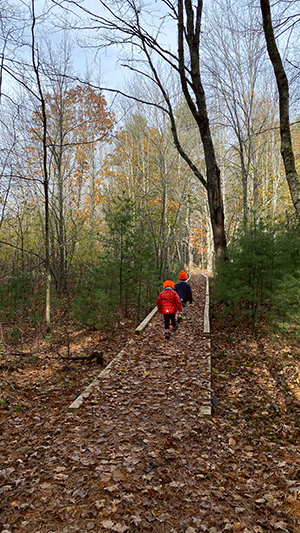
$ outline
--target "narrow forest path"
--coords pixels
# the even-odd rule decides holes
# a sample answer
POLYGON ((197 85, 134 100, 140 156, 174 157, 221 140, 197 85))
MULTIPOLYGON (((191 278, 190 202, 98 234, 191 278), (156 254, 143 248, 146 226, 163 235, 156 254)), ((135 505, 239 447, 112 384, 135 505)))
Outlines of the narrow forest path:
MULTIPOLYGON (((215 369, 219 376, 220 408, 214 416, 204 416, 210 406, 210 341, 203 334, 203 321, 205 294, 205 278, 201 275, 190 278, 195 301, 188 311, 189 318, 168 341, 164 339, 163 320, 157 313, 143 333, 130 339, 101 376, 95 367, 81 381, 94 384, 78 409, 69 409, 71 403, 67 379, 62 389, 58 376, 67 372, 63 369, 38 385, 34 367, 27 373, 27 384, 21 390, 21 383, 15 379, 13 393, 22 392, 23 410, 3 410, 2 417, 4 423, 0 443, 1 462, 0 469, 0 533, 103 533, 107 532, 132 533, 298 533, 300 521, 298 467, 300 459, 298 446, 289 442, 279 446, 258 432, 244 415, 239 418, 237 407, 228 404, 228 398, 232 403, 238 394, 246 405, 248 395, 257 394, 258 380, 251 380, 240 362, 232 379, 221 370, 215 369), (233 424, 230 419, 233 413, 237 416, 233 424)), ((220 321, 222 330, 214 341, 216 354, 223 350, 222 336, 227 336, 225 324, 220 321)), ((237 361, 242 345, 240 340, 232 361, 237 361)), ((25 378, 24 371, 19 367, 20 379, 25 378)), ((45 366, 43 372, 50 372, 49 366, 45 366)), ((81 373, 87 372, 87 367, 82 367, 81 373)), ((219 363, 215 356, 214 365, 219 363)))
MULTIPOLYGON (((155 424, 163 424, 174 419, 176 428, 182 417, 182 412, 187 411, 192 417, 211 414, 211 392, 210 387, 211 375, 210 352, 210 340, 204 336, 204 310, 206 291, 206 277, 199 275, 192 278, 194 302, 188 309, 188 320, 181 323, 177 332, 171 333, 171 340, 164 340, 163 317, 157 312, 139 337, 132 338, 106 369, 102 371, 99 375, 71 405, 69 409, 75 409, 88 398, 89 394, 96 389, 92 402, 104 409, 104 414, 111 403, 110 415, 117 418, 124 415, 124 405, 129 406, 132 412, 143 413, 142 419, 148 418, 155 424), (111 396, 111 392, 115 394, 119 390, 119 398, 111 396), (153 401, 156 406, 151 413, 153 401)), ((142 424, 137 413, 134 418, 137 425, 142 424)), ((129 420, 130 426, 133 420, 129 420)))
MULTIPOLYGON (((30 425, 36 429, 37 438, 30 434, 27 451, 23 445, 18 467, 20 471, 19 484, 17 468, 11 467, 8 478, 16 484, 15 497, 11 505, 15 511, 12 522, 7 518, 5 529, 34 533, 64 533, 93 531, 150 531, 167 532, 185 530, 199 520, 200 486, 206 474, 206 459, 198 455, 197 442, 203 439, 204 414, 210 411, 210 359, 209 340, 203 336, 203 318, 206 283, 205 277, 200 275, 190 279, 195 302, 188 309, 188 318, 168 340, 164 339, 163 317, 157 313, 140 336, 134 336, 112 363, 109 370, 78 409, 50 416, 48 421, 36 414, 30 425)), ((12 433, 18 435, 18 426, 12 433)))

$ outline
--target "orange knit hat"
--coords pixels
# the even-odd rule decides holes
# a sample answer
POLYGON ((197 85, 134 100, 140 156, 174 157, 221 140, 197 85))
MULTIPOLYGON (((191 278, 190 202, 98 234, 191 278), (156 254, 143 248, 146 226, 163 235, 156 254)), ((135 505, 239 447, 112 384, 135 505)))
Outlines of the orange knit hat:
POLYGON ((173 289, 174 289, 174 282, 170 280, 166 280, 163 284, 163 289, 167 288, 165 287, 169 287, 173 289))
POLYGON ((186 273, 182 270, 181 271, 179 274, 179 278, 180 280, 184 280, 188 279, 188 277, 186 273))

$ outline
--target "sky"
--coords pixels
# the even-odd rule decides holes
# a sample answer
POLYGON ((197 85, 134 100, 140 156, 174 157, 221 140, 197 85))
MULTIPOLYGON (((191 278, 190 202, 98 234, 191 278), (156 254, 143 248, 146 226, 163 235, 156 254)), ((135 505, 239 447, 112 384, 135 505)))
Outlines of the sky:
MULTIPOLYGON (((129 69, 121 65, 120 56, 120 50, 115 46, 111 46, 105 49, 102 49, 97 52, 98 70, 100 69, 101 77, 101 81, 105 86, 115 88, 121 89, 128 78, 130 78, 130 73, 129 69)), ((95 51, 89 50, 84 51, 79 48, 77 48, 74 58, 76 68, 84 68, 87 57, 92 66, 96 64, 94 61, 95 51)), ((105 16, 107 12, 98 0, 81 0, 82 7, 99 16, 105 16)), ((166 32, 160 35, 160 40, 168 45, 172 42, 176 42, 176 35, 167 29, 166 32)), ((156 13, 160 13, 162 3, 161 0, 149 1, 150 10, 156 13)), ((87 31, 78 33, 80 38, 87 38, 97 34, 97 31, 87 31)), ((79 18, 83 18, 84 14, 79 8, 76 12, 79 18)), ((148 14, 149 23, 147 28, 151 33, 151 16, 148 14)), ((157 26, 159 19, 156 15, 154 26, 157 26)), ((166 19, 163 24, 166 25, 166 19)), ((174 27, 172 22, 173 30, 174 27)))
MULTIPOLYGON (((72 56, 74 68, 80 77, 85 77, 88 69, 91 75, 95 72, 95 78, 101 78, 101 82, 104 86, 111 87, 120 87, 126 75, 126 69, 122 68, 118 63, 119 51, 114 47, 100 50, 85 48, 82 46, 83 40, 92 35, 92 31, 64 30, 67 26, 67 22, 65 22, 66 11, 54 4, 60 3, 64 6, 69 8, 67 18, 71 24, 75 21, 80 26, 84 20, 84 12, 78 8, 71 6, 71 2, 63 0, 35 0, 35 12, 37 19, 35 27, 36 41, 40 46, 46 50, 49 43, 53 52, 57 51, 64 39, 64 34, 69 36, 69 42, 72 42, 72 56)), ((7 21, 11 28, 15 25, 19 27, 26 21, 26 26, 24 30, 24 43, 27 42, 27 46, 20 47, 19 53, 30 61, 31 49, 30 51, 31 37, 31 6, 32 0, 8 0, 6 7, 8 8, 7 17, 7 21), (21 9, 24 17, 16 22, 11 17, 12 10, 9 10, 8 5, 21 9)), ((83 6, 98 14, 103 14, 103 9, 99 0, 79 0, 79 3, 83 6)), ((94 31, 94 37, 97 31, 94 31)))
MULTIPOLYGON (((73 58, 73 63, 76 74, 80 78, 84 80, 88 72, 92 81, 104 88, 117 89, 126 91, 131 75, 129 69, 122 67, 119 60, 120 56, 120 52, 116 46, 112 46, 108 48, 99 50, 88 48, 84 48, 78 43, 93 33, 88 29, 90 21, 86 23, 86 29, 79 31, 69 30, 70 39, 74 43, 73 58)), ((68 19, 77 21, 78 25, 82 24, 84 13, 78 8, 74 10, 74 5, 71 1, 65 0, 35 0, 35 6, 37 14, 44 13, 48 8, 50 14, 55 15, 51 20, 45 17, 41 24, 37 25, 36 29, 37 33, 41 30, 40 36, 46 35, 50 40, 53 48, 58 47, 63 38, 64 18, 65 11, 55 4, 61 4, 69 9, 68 19)), ((160 35, 163 40, 165 45, 169 46, 169 44, 176 48, 176 31, 174 31, 174 22, 172 22, 172 31, 170 28, 171 24, 161 17, 166 25, 165 33, 160 35)), ((82 7, 98 15, 105 15, 105 11, 99 0, 78 0, 82 7)), ((26 9, 29 16, 32 0, 8 0, 8 3, 26 9)), ((162 0, 144 0, 149 3, 150 8, 162 13, 162 0)), ((147 28, 151 33, 151 14, 148 15, 149 23, 147 28)), ((27 39, 30 44, 30 23, 27 29, 27 39)), ((107 99, 113 98, 112 93, 106 92, 107 99)), ((156 17, 155 23, 152 28, 156 25, 160 17, 156 17)), ((235 0, 238 4, 247 0, 235 0)), ((30 54, 30 49, 28 46, 28 54, 30 54)), ((96 29, 93 36, 97 35, 96 29)), ((112 3, 118 4, 118 0, 112 3)))

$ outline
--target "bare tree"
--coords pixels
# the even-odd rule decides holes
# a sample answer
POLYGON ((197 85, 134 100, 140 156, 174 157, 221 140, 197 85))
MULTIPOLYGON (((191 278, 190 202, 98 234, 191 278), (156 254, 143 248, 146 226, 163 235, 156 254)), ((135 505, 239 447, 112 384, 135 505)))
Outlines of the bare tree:
MULTIPOLYGON (((254 111, 258 93, 259 74, 261 70, 260 36, 256 30, 257 24, 256 12, 251 4, 246 6, 242 13, 240 4, 233 3, 229 0, 225 0, 222 4, 217 3, 210 7, 204 40, 205 60, 205 65, 210 78, 211 90, 216 97, 213 102, 214 109, 213 114, 216 123, 222 128, 226 128, 232 145, 234 146, 239 158, 239 174, 241 178, 243 213, 243 222, 247 224, 249 209, 250 176, 256 147, 254 146, 257 132, 263 123, 263 116, 261 116, 261 124, 254 120, 254 111), (208 31, 212 26, 215 31, 208 31)), ((253 198, 257 189, 256 179, 252 179, 253 198)))
POLYGON ((278 88, 279 98, 280 127, 281 145, 281 153, 284 165, 286 178, 289 188, 293 204, 297 214, 298 219, 300 219, 300 183, 296 168, 291 136, 289 112, 289 86, 287 77, 275 38, 271 14, 270 4, 269 0, 260 0, 261 9, 263 21, 263 26, 268 52, 274 71, 278 88))
MULTIPOLYGON (((100 30, 105 37, 98 47, 118 44, 132 51, 132 56, 125 59, 124 64, 136 75, 141 75, 154 82, 159 89, 163 100, 159 107, 168 115, 175 146, 182 157, 206 190, 209 206, 216 258, 221 259, 226 255, 226 241, 220 170, 217 163, 206 104, 206 97, 201 77, 200 58, 201 47, 200 40, 203 1, 179 0, 175 2, 168 0, 161 1, 159 13, 155 5, 149 12, 143 3, 133 0, 126 0, 121 2, 101 1, 99 2, 100 14, 89 12, 84 3, 66 2, 68 7, 81 8, 90 18, 90 28, 100 30), (180 82, 181 96, 187 103, 200 134, 204 152, 206 176, 202 174, 200 161, 191 157, 182 144, 176 121, 176 104, 179 95, 174 92, 175 87, 168 85, 167 76, 161 75, 162 71, 175 73, 180 82), (177 35, 177 48, 174 52, 164 42, 164 24, 168 34, 177 35)), ((139 100, 154 106, 149 94, 149 98, 145 96, 139 100)))
POLYGON ((31 42, 32 64, 36 79, 41 110, 42 122, 42 135, 43 157, 43 177, 44 197, 45 219, 45 257, 46 279, 46 323, 47 331, 50 331, 51 327, 50 310, 51 303, 50 302, 51 277, 50 262, 50 246, 49 223, 49 184, 48 165, 47 128, 47 123, 46 104, 41 80, 40 67, 40 63, 38 54, 38 50, 36 46, 35 31, 36 18, 35 13, 35 0, 32 0, 31 7, 32 22, 31 29, 31 42))
POLYGON ((0 195, 2 199, 0 213, 0 228, 4 219, 6 207, 8 206, 10 193, 13 187, 14 179, 14 173, 13 169, 14 159, 14 152, 17 142, 16 122, 15 117, 17 113, 17 106, 12 101, 11 96, 7 93, 6 79, 14 79, 16 61, 15 59, 16 51, 20 46, 24 26, 23 13, 20 6, 6 2, 5 5, 1 5, 0 26, 0 101, 1 107, 0 122, 1 134, 0 163, 0 195))

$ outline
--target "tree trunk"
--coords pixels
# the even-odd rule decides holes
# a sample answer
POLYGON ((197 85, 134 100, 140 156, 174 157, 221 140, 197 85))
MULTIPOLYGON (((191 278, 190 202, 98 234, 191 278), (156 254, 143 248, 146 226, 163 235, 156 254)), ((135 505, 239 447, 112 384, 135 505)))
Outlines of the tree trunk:
POLYGON ((50 245, 49 222, 49 179, 47 165, 47 121, 45 101, 40 78, 38 63, 36 60, 35 37, 35 25, 36 21, 35 14, 35 5, 34 0, 32 0, 32 24, 31 29, 32 43, 31 47, 32 61, 37 83, 41 106, 43 129, 43 181, 45 200, 45 258, 46 280, 46 294, 45 315, 47 332, 49 332, 51 328, 51 320, 50 316, 51 304, 50 296, 51 282, 50 259, 50 245))
POLYGON ((200 35, 202 8, 202 0, 198 0, 196 15, 191 0, 184 0, 185 10, 185 16, 183 12, 183 0, 178 0, 178 51, 179 71, 183 92, 188 105, 198 126, 204 151, 207 178, 206 181, 206 186, 215 251, 216 261, 224 258, 226 251, 226 242, 224 212, 221 188, 220 170, 217 164, 214 147, 211 134, 207 111, 205 93, 202 85, 200 71, 200 35), (184 36, 188 45, 191 83, 188 82, 187 75, 187 66, 185 57, 184 36), (192 99, 189 89, 191 85, 194 96, 192 99))
POLYGON ((292 201, 299 220, 300 218, 300 185, 298 176, 295 165, 295 161, 291 137, 289 118, 289 90, 288 81, 276 42, 273 29, 270 6, 269 0, 260 0, 261 9, 263 20, 263 26, 268 53, 274 70, 278 89, 279 97, 280 126, 281 146, 281 153, 284 165, 286 178, 289 188, 292 201))
POLYGON ((58 234, 59 256, 58 288, 59 293, 65 293, 67 286, 67 278, 66 255, 66 241, 65 228, 64 205, 64 184, 62 164, 63 152, 63 106, 64 106, 62 94, 60 94, 59 113, 59 142, 57 158, 58 186, 58 234))
POLYGON ((243 195, 243 221, 246 228, 248 221, 248 172, 245 164, 244 151, 244 145, 242 140, 240 136, 238 136, 239 148, 239 152, 241 168, 242 191, 243 195))

